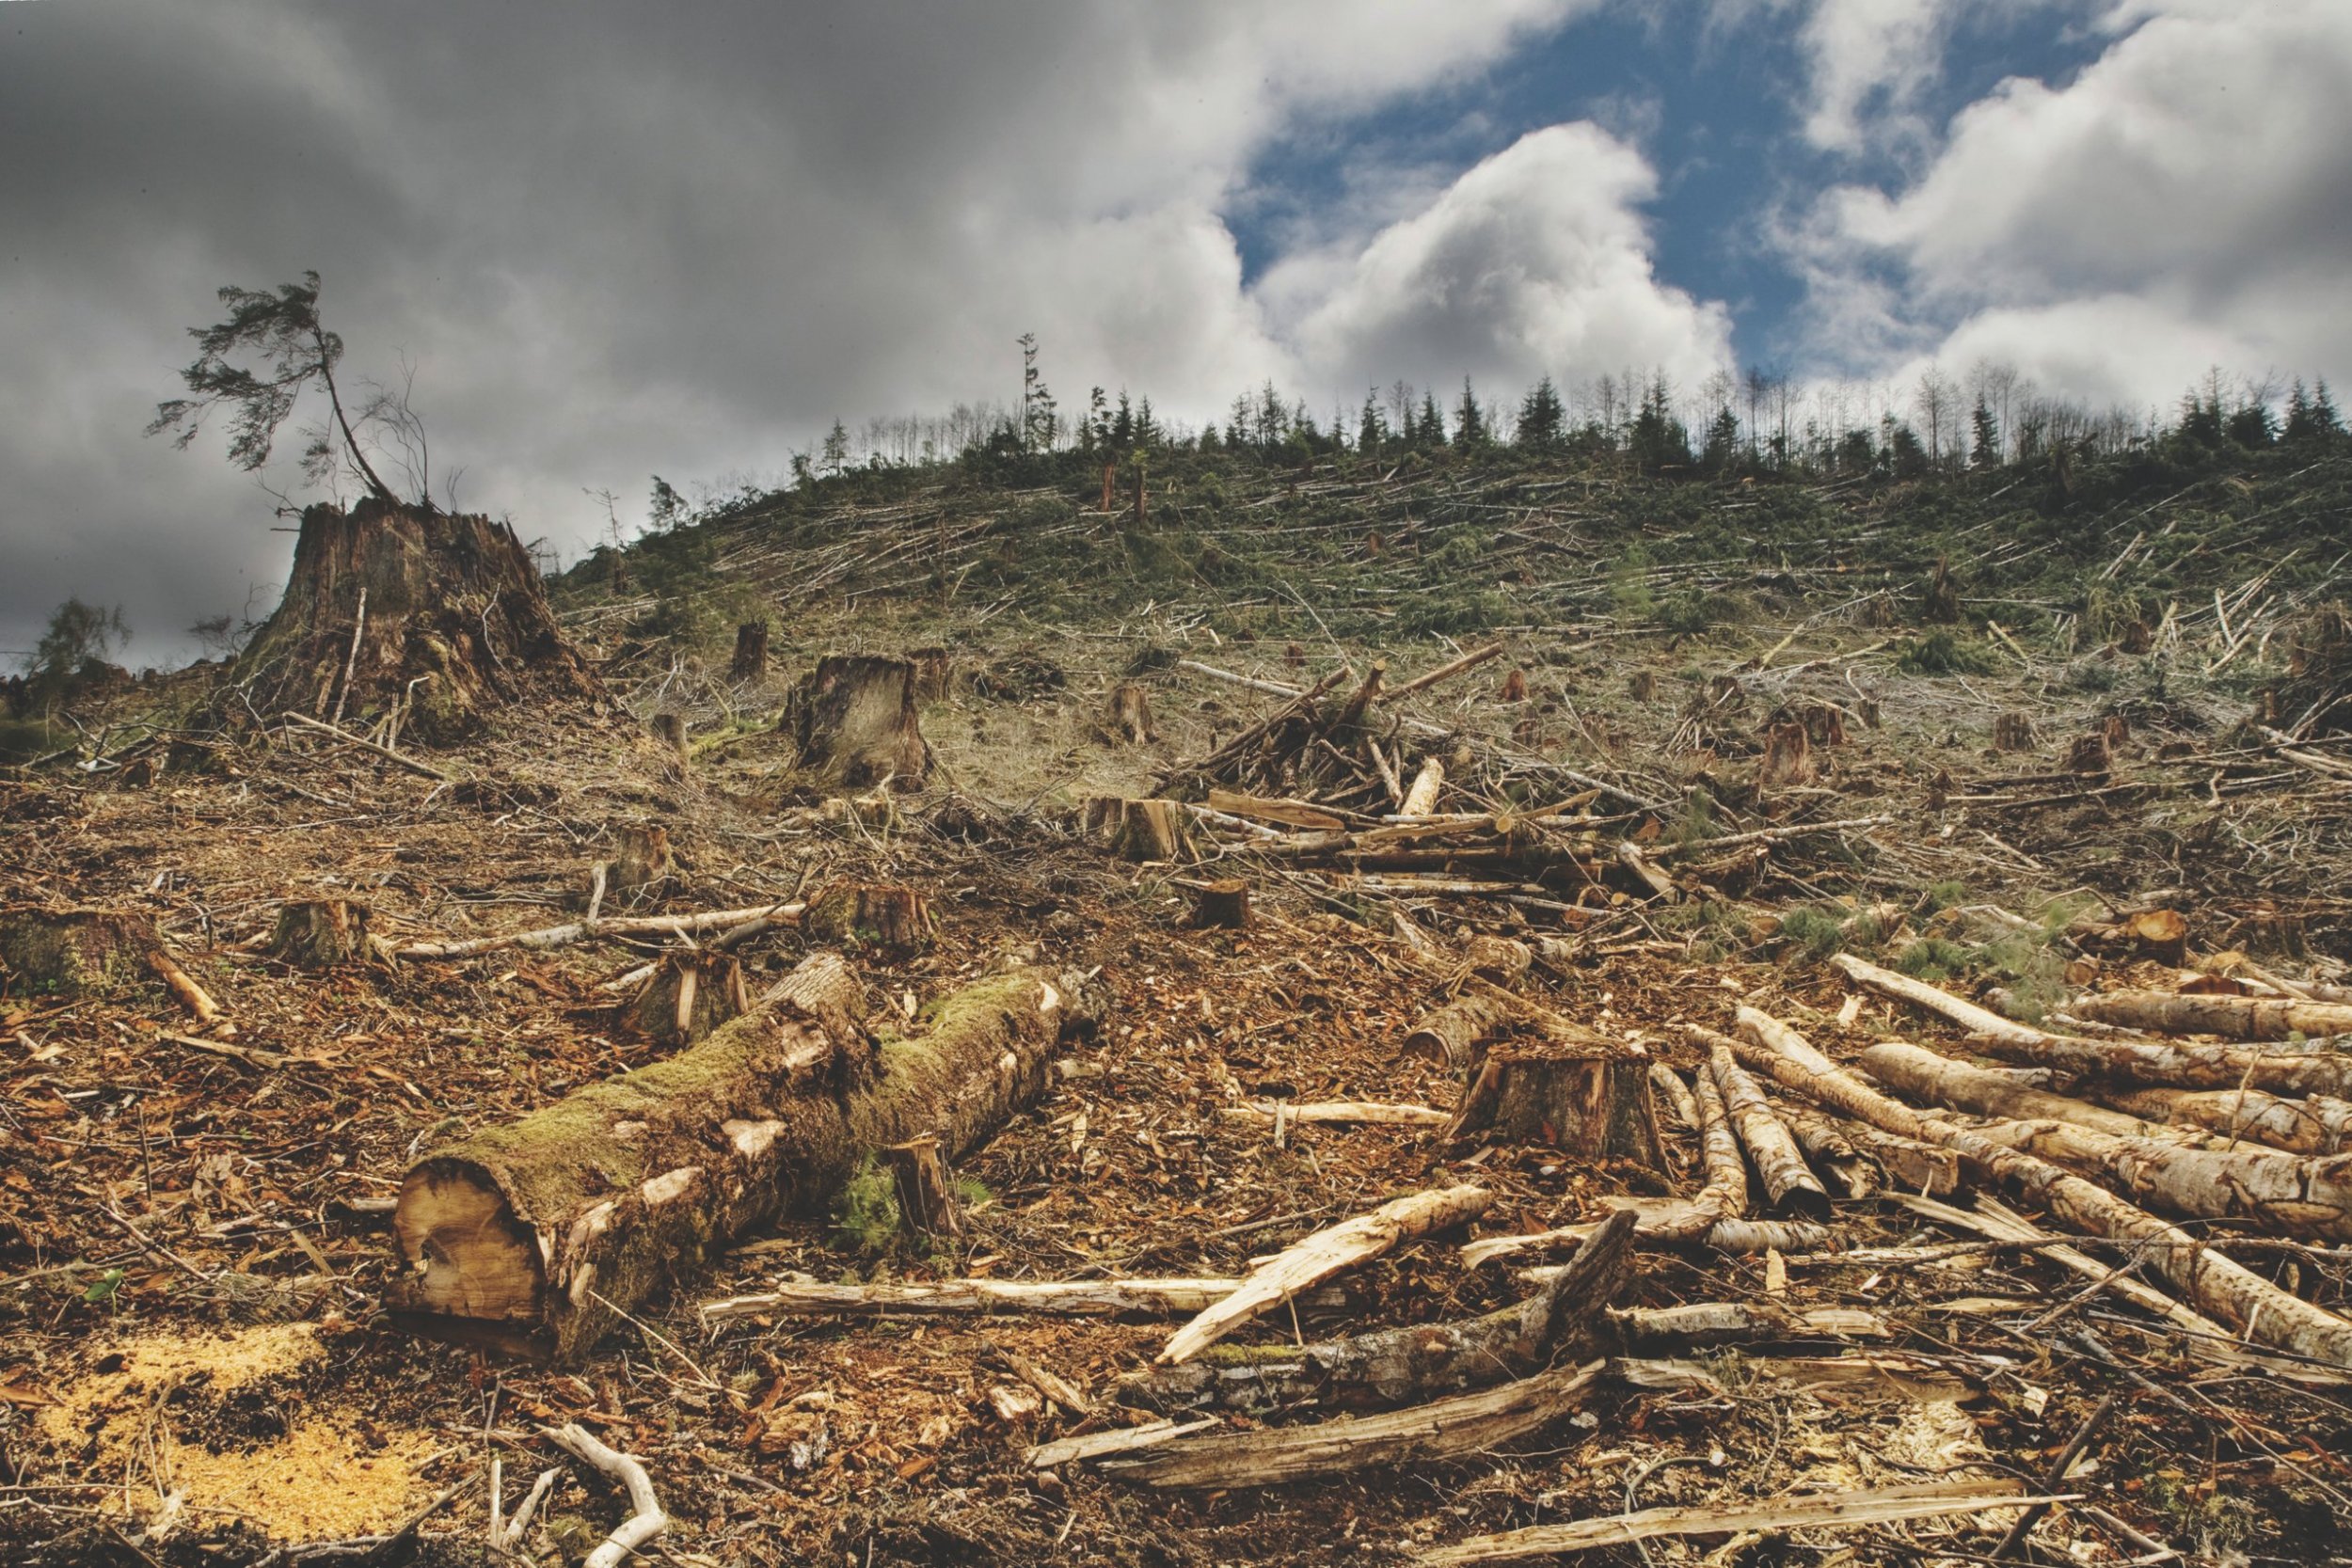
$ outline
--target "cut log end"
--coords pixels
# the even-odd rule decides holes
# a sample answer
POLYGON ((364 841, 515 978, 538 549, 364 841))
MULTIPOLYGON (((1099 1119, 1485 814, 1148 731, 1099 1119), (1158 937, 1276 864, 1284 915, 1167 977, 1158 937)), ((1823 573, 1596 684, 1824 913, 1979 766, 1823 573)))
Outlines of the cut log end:
POLYGON ((1192 923, 1195 927, 1205 928, 1244 929, 1249 925, 1250 910, 1248 882, 1239 877, 1207 882, 1196 889, 1192 923))
POLYGON ((936 924, 927 900, 916 891, 901 886, 851 884, 831 887, 810 901, 802 927, 813 942, 855 946, 896 962, 914 957, 930 947, 936 924))

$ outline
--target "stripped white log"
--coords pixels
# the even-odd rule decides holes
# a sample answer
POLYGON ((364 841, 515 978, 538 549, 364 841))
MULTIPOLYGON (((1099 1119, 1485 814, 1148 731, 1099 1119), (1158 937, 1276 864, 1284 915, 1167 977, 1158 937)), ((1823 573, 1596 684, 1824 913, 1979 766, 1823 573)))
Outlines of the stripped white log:
POLYGON ((614 1568, 644 1544, 665 1532, 669 1520, 660 1508, 647 1473, 641 1463, 606 1446, 575 1422, 559 1429, 543 1429, 548 1439, 579 1460, 624 1485, 633 1513, 586 1558, 584 1568, 614 1568))

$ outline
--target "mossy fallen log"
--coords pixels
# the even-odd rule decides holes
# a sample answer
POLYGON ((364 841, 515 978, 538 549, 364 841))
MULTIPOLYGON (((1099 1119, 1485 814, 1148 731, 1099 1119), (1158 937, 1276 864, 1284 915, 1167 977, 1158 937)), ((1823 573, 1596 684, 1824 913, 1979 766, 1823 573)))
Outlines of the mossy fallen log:
POLYGON ((1093 1015, 1077 984, 1030 970, 995 976, 942 1000, 914 1037, 868 1041, 857 1018, 860 985, 836 956, 815 954, 755 1007, 670 1059, 579 1090, 526 1117, 429 1152, 407 1172, 393 1219, 401 1272, 386 1297, 394 1325, 411 1332, 575 1362, 637 1305, 695 1272, 707 1252, 782 1214, 819 1208, 872 1149, 930 1134, 951 1158, 977 1146, 1044 1085, 1053 1049, 1066 1030, 1093 1015))

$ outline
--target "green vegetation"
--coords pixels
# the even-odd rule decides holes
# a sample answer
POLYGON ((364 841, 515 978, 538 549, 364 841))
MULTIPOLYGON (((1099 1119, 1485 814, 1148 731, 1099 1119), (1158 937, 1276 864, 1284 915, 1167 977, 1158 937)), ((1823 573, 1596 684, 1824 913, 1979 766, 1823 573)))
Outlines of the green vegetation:
POLYGON ((845 1244, 865 1258, 880 1258, 896 1250, 903 1235, 903 1218, 893 1176, 868 1156, 862 1160, 851 1177, 841 1188, 834 1205, 834 1229, 845 1244))
POLYGON ((1962 640, 1950 631, 1938 628, 1910 642, 1899 657, 1899 668, 1906 673, 1915 675, 1988 674, 1998 665, 1991 650, 1979 642, 1962 640))

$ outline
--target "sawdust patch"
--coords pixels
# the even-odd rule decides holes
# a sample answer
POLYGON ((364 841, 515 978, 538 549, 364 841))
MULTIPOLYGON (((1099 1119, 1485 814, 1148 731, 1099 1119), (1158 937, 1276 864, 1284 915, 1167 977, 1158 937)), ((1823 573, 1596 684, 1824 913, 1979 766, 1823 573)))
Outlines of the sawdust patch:
POLYGON ((284 1540, 322 1540, 380 1532, 402 1521, 427 1497, 419 1471, 437 1448, 426 1433, 307 1417, 267 1397, 273 1386, 286 1386, 326 1359, 326 1350, 308 1325, 266 1325, 215 1336, 149 1336, 95 1351, 83 1370, 58 1389, 58 1403, 41 1410, 38 1427, 59 1461, 90 1477, 122 1481, 129 1489, 113 1497, 128 1512, 153 1514, 176 1490, 189 1513, 242 1516, 284 1540))

